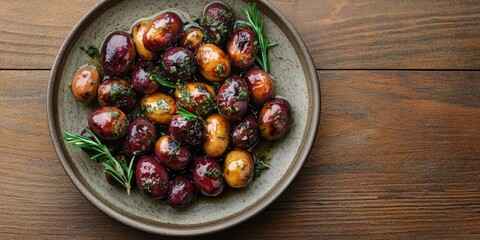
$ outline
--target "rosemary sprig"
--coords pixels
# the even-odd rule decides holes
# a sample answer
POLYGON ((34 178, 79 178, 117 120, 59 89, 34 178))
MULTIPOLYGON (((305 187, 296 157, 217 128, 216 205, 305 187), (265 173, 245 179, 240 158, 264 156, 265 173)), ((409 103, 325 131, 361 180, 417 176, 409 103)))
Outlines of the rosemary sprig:
POLYGON ((199 115, 192 113, 185 109, 181 107, 178 107, 178 109, 176 113, 181 115, 186 119, 188 120, 196 118, 201 119, 203 122, 203 118, 199 115))
POLYGON ((257 36, 260 48, 260 58, 257 54, 256 60, 265 72, 269 73, 270 67, 270 60, 268 54, 268 49, 271 47, 276 45, 276 43, 270 43, 268 38, 263 35, 263 25, 264 27, 263 21, 259 19, 260 12, 257 8, 256 3, 252 3, 246 8, 242 10, 248 22, 257 36))
POLYGON ((104 167, 104 172, 112 175, 118 182, 124 186, 127 191, 127 193, 130 197, 131 189, 131 182, 133 175, 133 168, 134 156, 131 160, 128 166, 124 159, 122 160, 118 160, 113 157, 106 146, 102 144, 99 140, 93 133, 90 129, 86 129, 94 139, 93 140, 87 137, 77 134, 73 134, 65 131, 62 138, 69 144, 76 148, 86 149, 94 151, 96 154, 90 158, 93 160, 97 160, 105 158, 108 160, 102 163, 104 167))
POLYGON ((149 73, 149 78, 153 78, 156 81, 163 86, 174 89, 176 88, 176 85, 170 81, 166 78, 162 76, 159 74, 155 73, 151 73, 150 75, 149 73))

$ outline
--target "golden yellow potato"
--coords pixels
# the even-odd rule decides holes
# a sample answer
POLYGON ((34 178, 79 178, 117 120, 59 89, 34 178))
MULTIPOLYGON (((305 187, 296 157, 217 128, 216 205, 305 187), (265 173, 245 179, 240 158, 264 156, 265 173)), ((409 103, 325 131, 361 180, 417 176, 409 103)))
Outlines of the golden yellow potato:
POLYGON ((177 101, 182 107, 193 113, 197 113, 203 117, 208 116, 215 109, 216 103, 216 95, 214 89, 209 85, 205 83, 199 82, 187 82, 189 83, 182 84, 177 87, 174 94, 177 101))
POLYGON ((213 44, 204 44, 198 48, 196 55, 198 60, 200 71, 204 78, 212 82, 217 82, 225 80, 229 76, 231 72, 231 64, 227 56, 222 49, 217 46, 213 44))
POLYGON ((178 108, 173 98, 167 95, 162 93, 157 92, 146 96, 142 99, 141 104, 142 109, 146 115, 148 119, 160 124, 169 124, 173 117, 176 113, 178 108))
POLYGON ((225 159, 223 172, 226 183, 230 186, 234 188, 242 188, 248 185, 251 181, 253 177, 254 171, 254 163, 252 155, 248 152, 244 150, 231 150, 227 155, 225 159))
POLYGON ((145 60, 153 60, 157 57, 157 53, 149 51, 149 50, 145 48, 143 41, 143 36, 147 27, 149 23, 149 21, 144 20, 139 22, 133 27, 132 32, 132 37, 134 41, 137 52, 140 58, 144 59, 145 60))
POLYGON ((100 75, 98 71, 95 67, 89 66, 85 66, 87 67, 82 67, 78 69, 74 76, 71 87, 72 93, 74 97, 78 102, 87 103, 91 101, 96 98, 97 92, 100 82, 100 75))
POLYGON ((206 132, 206 139, 203 144, 203 149, 206 154, 211 157, 220 157, 227 149, 229 145, 230 137, 229 135, 231 126, 229 121, 225 119, 218 114, 212 114, 205 120, 206 132))

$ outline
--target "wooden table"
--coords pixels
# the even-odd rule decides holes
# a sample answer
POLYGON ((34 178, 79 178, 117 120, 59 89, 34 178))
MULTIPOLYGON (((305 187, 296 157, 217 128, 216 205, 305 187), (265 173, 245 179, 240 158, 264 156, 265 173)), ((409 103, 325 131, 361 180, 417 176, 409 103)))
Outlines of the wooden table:
MULTIPOLYGON (((256 238, 368 238, 480 238, 480 71, 480 2, 473 0, 383 0, 342 0, 271 0, 273 4, 293 23, 308 46, 316 65, 322 92, 322 115, 316 143, 305 166, 296 179, 280 198, 263 212, 244 224, 206 238, 216 237, 241 239, 256 238)), ((0 0, 0 204, 0 239, 19 238, 90 238, 145 239, 154 237, 121 224, 100 212, 78 192, 65 173, 50 142, 46 116, 46 90, 51 66, 61 43, 75 24, 98 0, 0 0)))

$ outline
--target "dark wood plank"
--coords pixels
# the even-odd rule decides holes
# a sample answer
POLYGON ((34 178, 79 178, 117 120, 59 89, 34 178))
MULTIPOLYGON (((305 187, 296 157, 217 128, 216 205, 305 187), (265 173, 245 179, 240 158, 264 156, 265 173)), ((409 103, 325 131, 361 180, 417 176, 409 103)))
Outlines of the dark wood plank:
MULTIPOLYGON (((289 239, 350 238, 448 238, 472 239, 480 237, 480 101, 480 72, 352 71, 320 71, 319 75, 322 91, 322 117, 317 141, 307 162, 297 178, 282 196, 266 210, 244 224, 221 233, 205 237, 240 239, 252 238, 267 239, 272 237, 289 239)), ((49 71, 0 71, 0 203, 0 238, 81 238, 146 239, 154 237, 127 227, 109 218, 94 207, 76 190, 61 167, 49 138, 46 120, 46 88, 49 71)))
MULTIPOLYGON (((480 65, 480 4, 474 0, 429 0, 421 1, 399 0, 378 1, 328 0, 324 1, 308 0, 297 1, 283 0, 272 0, 271 3, 279 9, 295 26, 308 46, 318 69, 478 69, 480 65)), ((0 27, 2 34, 0 41, 0 69, 50 69, 61 44, 74 25, 98 0, 72 0, 68 1, 54 0, 18 1, 0 0, 0 27)))
POLYGON ((480 4, 474 0, 463 1, 435 0, 414 1, 406 0, 388 0, 384 1, 368 0, 361 1, 347 0, 315 1, 272 1, 299 31, 314 59, 317 69, 478 69, 480 65, 480 4))

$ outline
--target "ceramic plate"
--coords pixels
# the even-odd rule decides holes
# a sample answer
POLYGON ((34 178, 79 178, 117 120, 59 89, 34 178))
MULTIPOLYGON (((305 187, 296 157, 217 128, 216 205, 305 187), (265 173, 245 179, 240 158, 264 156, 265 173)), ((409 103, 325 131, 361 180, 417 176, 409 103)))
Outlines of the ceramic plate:
MULTIPOLYGON (((177 8, 189 13, 193 16, 200 16, 205 5, 210 2, 205 0, 191 1, 153 1, 149 0, 123 1, 101 1, 77 24, 65 41, 54 64, 49 84, 48 95, 48 119, 52 140, 63 167, 81 193, 98 208, 113 218, 129 226, 149 232, 163 235, 188 236, 210 233, 224 229, 243 222, 265 208, 280 195, 300 171, 312 147, 318 126, 320 105, 319 88, 315 68, 304 44, 292 26, 281 13, 266 1, 257 1, 265 26, 265 34, 279 45, 270 49, 271 67, 271 74, 275 77, 277 93, 289 100, 293 110, 294 124, 289 134, 276 144, 270 169, 265 171, 246 188, 239 190, 230 190, 218 198, 199 197, 187 209, 175 210, 168 206, 165 201, 156 201, 145 198, 135 190, 129 198, 123 190, 110 186, 105 180, 99 164, 89 159, 83 151, 66 146, 60 138, 64 131, 79 133, 87 124, 87 118, 91 112, 90 108, 74 101, 68 86, 77 68, 88 61, 88 56, 79 48, 91 45, 100 47, 105 37, 114 30, 128 30, 137 19, 150 16, 167 8, 177 8)), ((246 1, 226 0, 222 1, 231 8, 237 18, 244 18, 240 10, 246 6, 246 1)))

